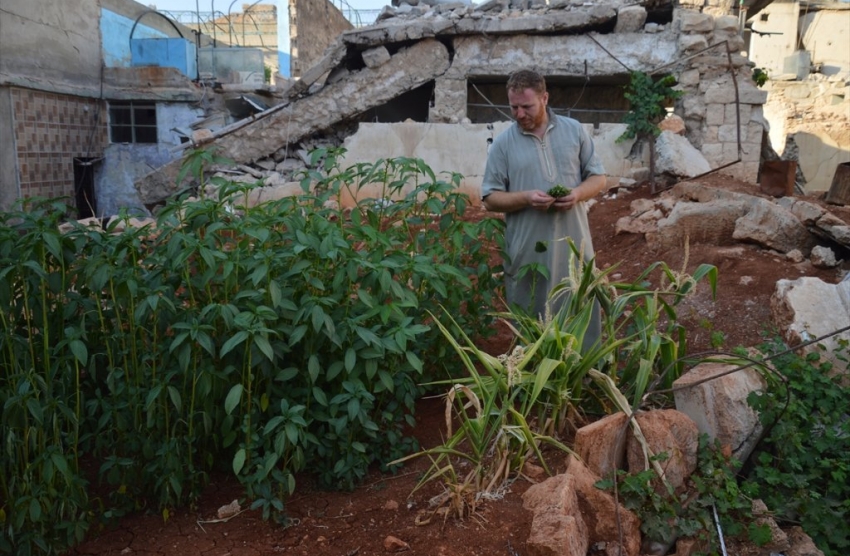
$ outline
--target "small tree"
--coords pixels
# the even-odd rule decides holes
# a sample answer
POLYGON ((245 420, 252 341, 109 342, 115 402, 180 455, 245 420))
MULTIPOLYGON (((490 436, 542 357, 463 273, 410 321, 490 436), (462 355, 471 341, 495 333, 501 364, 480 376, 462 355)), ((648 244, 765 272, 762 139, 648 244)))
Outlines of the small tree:
POLYGON ((630 139, 637 138, 637 142, 648 141, 650 148, 650 176, 651 192, 655 194, 655 139, 660 133, 658 125, 666 115, 666 107, 683 94, 683 92, 672 88, 677 84, 675 77, 669 75, 656 80, 646 73, 633 71, 630 75, 630 82, 625 88, 625 97, 630 103, 630 112, 625 116, 624 121, 628 126, 626 131, 617 139, 618 142, 630 139))

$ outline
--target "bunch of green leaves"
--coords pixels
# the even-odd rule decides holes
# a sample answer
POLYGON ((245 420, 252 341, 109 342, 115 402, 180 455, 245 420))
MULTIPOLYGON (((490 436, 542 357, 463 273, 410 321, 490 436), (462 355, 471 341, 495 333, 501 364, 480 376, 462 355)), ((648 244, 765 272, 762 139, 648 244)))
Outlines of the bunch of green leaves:
MULTIPOLYGON (((699 554, 719 554, 720 545, 713 516, 715 509, 725 538, 740 537, 744 536, 759 545, 765 544, 771 540, 769 528, 753 520, 751 500, 740 491, 734 472, 737 463, 726 459, 717 440, 713 442, 703 433, 699 440, 697 469, 690 477, 688 487, 677 493, 652 469, 630 474, 622 470, 617 471, 617 485, 611 477, 597 482, 597 488, 613 491, 616 487, 618 499, 626 508, 635 512, 640 519, 642 532, 645 538, 669 547, 679 536, 699 539, 705 551, 699 554)), ((662 453, 653 457, 653 465, 663 467, 668 454, 662 453)))
POLYGON ((626 130, 616 141, 622 141, 637 138, 653 138, 660 134, 658 124, 663 120, 667 113, 666 108, 674 101, 682 96, 683 92, 673 88, 677 83, 675 77, 669 75, 656 79, 650 75, 643 72, 631 72, 629 84, 625 88, 624 97, 630 102, 630 111, 624 116, 624 123, 628 125, 626 130))
POLYGON ((3 444, 0 548, 19 553, 59 551, 81 538, 91 518, 90 504, 107 520, 141 507, 157 508, 166 519, 172 509, 194 499, 223 461, 244 483, 247 497, 268 516, 281 512, 295 485, 294 474, 309 467, 327 486, 353 487, 373 462, 386 463, 412 446, 402 435, 427 376, 426 364, 449 346, 429 324, 430 311, 446 305, 469 334, 488 328, 490 303, 498 288, 486 246, 500 224, 488 219, 473 223, 463 220, 468 201, 456 191, 460 176, 442 181, 419 160, 397 159, 339 170, 335 153, 323 153, 323 168, 304 176, 305 194, 258 206, 245 204, 258 184, 240 184, 206 176, 206 168, 222 160, 207 151, 190 153, 184 175, 195 175, 206 191, 199 199, 182 198, 168 204, 153 223, 136 229, 123 214, 106 230, 76 224, 59 233, 63 204, 37 203, 7 217, 0 229, 0 303, 0 400, 3 444), (380 184, 381 199, 360 199, 351 213, 328 201, 367 184, 380 184), (99 467, 101 499, 88 501, 80 460, 99 467))
POLYGON ((68 271, 85 244, 61 235, 56 227, 68 209, 62 200, 32 200, 17 210, 4 213, 0 225, 0 447, 0 552, 21 554, 56 553, 82 539, 88 527, 86 512, 89 504, 78 448, 85 411, 78 391, 88 360, 84 340, 87 327, 74 316, 80 305, 80 298, 73 290, 73 273, 68 271))
MULTIPOLYGON (((845 555, 850 549, 850 476, 850 389, 835 371, 832 364, 815 352, 805 356, 789 353, 771 359, 772 366, 787 380, 772 383, 768 392, 751 394, 748 402, 758 413, 768 433, 750 457, 744 489, 752 496, 762 498, 780 522, 799 523, 820 549, 829 556, 845 555)), ((786 346, 777 338, 760 347, 767 356, 786 351, 786 346)), ((835 355, 846 359, 847 341, 841 341, 835 355)))
MULTIPOLYGON (((418 486, 442 479, 448 492, 481 495, 497 490, 533 456, 547 469, 540 448, 544 443, 568 451, 558 438, 567 425, 571 409, 576 411, 587 403, 587 377, 599 375, 610 388, 592 392, 600 399, 610 399, 606 392, 617 390, 617 407, 628 409, 629 403, 618 388, 626 388, 637 405, 651 380, 677 371, 675 364, 685 337, 676 321, 673 306, 691 292, 699 279, 708 276, 714 288, 717 270, 709 266, 700 267, 693 276, 674 272, 659 262, 641 275, 635 284, 610 284, 607 278, 614 268, 599 272, 592 259, 588 261, 570 239, 563 239, 570 244, 570 276, 551 290, 549 301, 550 312, 541 319, 517 308, 497 315, 509 323, 516 334, 516 344, 510 352, 496 357, 477 347, 445 310, 451 327, 434 320, 460 357, 467 375, 438 383, 450 385, 447 397, 448 439, 441 445, 404 458, 427 456, 433 464, 418 486), (604 337, 593 343, 585 341, 596 305, 602 306, 604 337), (661 288, 652 289, 644 279, 657 269, 663 276, 661 288), (465 460, 472 465, 466 475, 456 472, 454 461, 465 460), (452 415, 461 424, 455 432, 450 424, 452 415), (666 317, 668 331, 658 330, 666 317)), ((452 507, 461 508, 465 505, 453 502, 452 507)), ((678 375, 666 377, 671 383, 678 375)))

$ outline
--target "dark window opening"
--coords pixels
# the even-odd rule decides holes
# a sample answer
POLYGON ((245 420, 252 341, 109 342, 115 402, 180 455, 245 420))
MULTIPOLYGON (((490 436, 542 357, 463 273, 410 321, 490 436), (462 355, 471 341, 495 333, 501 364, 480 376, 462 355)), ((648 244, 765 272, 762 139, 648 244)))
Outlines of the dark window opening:
POLYGON ((402 94, 382 105, 371 109, 362 114, 358 119, 362 121, 384 123, 392 123, 403 122, 409 119, 418 122, 428 122, 430 105, 434 92, 435 82, 431 81, 417 88, 402 94))
POLYGON ((127 101, 111 101, 109 107, 110 142, 115 143, 157 143, 156 105, 150 103, 127 101))
POLYGON ((101 159, 95 158, 78 157, 73 159, 74 177, 74 193, 78 219, 88 218, 96 215, 97 211, 94 187, 94 164, 101 159))
POLYGON ((769 19, 769 14, 767 13, 761 13, 760 16, 760 21, 765 22, 767 22, 769 19))
MULTIPOLYGON (((548 106, 558 114, 565 115, 584 123, 598 125, 602 123, 622 123, 623 117, 629 110, 629 103, 624 94, 624 88, 628 81, 628 76, 611 76, 609 77, 594 77, 589 79, 566 77, 547 77, 547 89, 549 93, 548 106)), ((508 78, 469 80, 467 94, 467 115, 472 123, 488 123, 512 119, 505 86, 508 78)))

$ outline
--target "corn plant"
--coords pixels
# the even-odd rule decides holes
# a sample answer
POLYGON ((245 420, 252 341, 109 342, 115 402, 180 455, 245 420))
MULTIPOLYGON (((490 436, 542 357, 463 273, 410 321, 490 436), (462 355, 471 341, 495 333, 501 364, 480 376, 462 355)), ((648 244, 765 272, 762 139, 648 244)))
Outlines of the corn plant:
POLYGON ((717 270, 705 264, 693 276, 674 272, 661 262, 647 269, 635 283, 612 284, 607 280, 614 267, 600 273, 568 238, 570 247, 569 276, 551 290, 548 303, 549 313, 538 319, 518 309, 497 315, 508 322, 516 334, 516 346, 508 353, 497 357, 482 351, 455 323, 451 314, 445 314, 452 329, 433 319, 463 363, 467 376, 440 382, 449 385, 446 414, 448 437, 443 444, 403 458, 430 457, 432 464, 416 488, 435 480, 443 481, 447 493, 443 501, 459 515, 474 508, 474 500, 497 491, 534 456, 548 472, 540 447, 545 444, 569 451, 557 438, 565 432, 570 416, 595 399, 620 410, 629 410, 629 402, 620 390, 625 388, 636 401, 641 401, 651 378, 662 376, 671 381, 678 377, 676 364, 684 348, 684 329, 677 323, 674 306, 693 289, 699 279, 707 276, 714 288, 717 270), (602 309, 602 338, 594 342, 586 341, 597 305, 602 309), (651 289, 644 281, 655 269, 660 269, 664 278, 659 288, 651 289), (465 460, 472 465, 464 476, 454 468, 457 460, 465 460), (590 378, 600 386, 586 390, 590 378), (452 428, 452 417, 460 422, 456 431, 452 428))

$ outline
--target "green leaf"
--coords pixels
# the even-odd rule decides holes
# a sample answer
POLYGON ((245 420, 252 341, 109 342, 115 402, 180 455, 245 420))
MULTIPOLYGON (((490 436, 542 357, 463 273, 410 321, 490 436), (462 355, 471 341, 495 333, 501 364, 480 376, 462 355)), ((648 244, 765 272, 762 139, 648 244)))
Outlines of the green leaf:
POLYGON ((232 414, 234 409, 239 405, 243 391, 243 387, 242 384, 235 384, 230 390, 226 397, 225 402, 225 410, 227 415, 232 414))
POLYGON ((239 475, 239 474, 244 466, 246 459, 246 452, 244 448, 240 448, 236 453, 233 458, 232 467, 234 474, 239 475))
POLYGON ((240 344, 244 342, 249 336, 248 332, 244 331, 239 331, 230 338, 225 343, 222 347, 220 353, 220 357, 224 357, 228 353, 240 344))
POLYGON ((274 352, 272 347, 268 339, 264 336, 258 334, 253 336, 254 343, 258 348, 266 357, 270 361, 274 361, 274 352))
POLYGON ((345 367, 346 371, 351 372, 355 365, 357 357, 354 349, 349 347, 346 351, 345 356, 345 367))
POLYGON ((80 364, 86 366, 88 359, 88 353, 87 348, 85 343, 78 339, 74 339, 69 342, 69 346, 75 358, 80 364))

